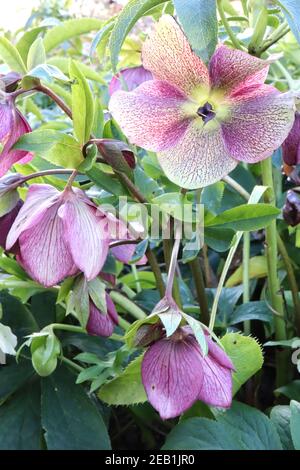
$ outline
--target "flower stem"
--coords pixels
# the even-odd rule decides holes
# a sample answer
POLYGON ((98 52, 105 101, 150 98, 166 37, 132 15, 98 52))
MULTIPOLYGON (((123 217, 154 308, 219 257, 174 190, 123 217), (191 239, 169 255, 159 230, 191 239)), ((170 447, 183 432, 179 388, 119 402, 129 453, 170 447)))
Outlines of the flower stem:
POLYGON ((201 315, 201 319, 202 323, 208 325, 210 316, 209 317, 209 312, 205 287, 204 281, 199 259, 198 257, 189 262, 192 273, 197 294, 197 297, 200 308, 201 315))
POLYGON ((146 254, 149 263, 156 280, 157 287, 162 298, 165 294, 165 287, 161 271, 156 258, 152 250, 148 247, 145 254, 146 254))
POLYGON ((217 0, 218 11, 222 22, 225 29, 234 47, 241 50, 242 48, 238 40, 232 30, 230 26, 226 17, 226 15, 223 8, 222 0, 217 0))
POLYGON ((82 367, 77 364, 71 360, 62 355, 60 356, 60 360, 78 372, 81 372, 85 370, 86 369, 82 367))
POLYGON ((42 85, 38 85, 35 89, 37 91, 45 94, 51 98, 67 115, 71 120, 72 118, 72 112, 71 110, 59 96, 55 94, 52 90, 41 84, 42 85))
POLYGON ((76 170, 72 169, 48 169, 50 170, 45 170, 27 175, 23 177, 22 177, 21 181, 17 183, 18 186, 28 181, 28 180, 40 177, 55 175, 71 174, 76 170))
MULTIPOLYGON (((286 339, 286 328, 285 324, 283 300, 280 291, 280 285, 277 272, 277 260, 278 256, 277 245, 277 232, 276 219, 266 228, 266 253, 268 268, 268 286, 270 294, 271 306, 277 313, 274 318, 275 330, 275 337, 277 341, 286 339)), ((265 202, 275 207, 275 198, 272 171, 272 161, 270 157, 261 162, 263 184, 269 187, 265 194, 265 202)), ((286 353, 280 351, 276 351, 276 367, 277 375, 276 380, 278 386, 284 385, 287 381, 286 353)))
POLYGON ((54 324, 49 325, 53 330, 56 329, 61 330, 78 333, 86 333, 86 331, 83 327, 74 325, 54 323, 54 324))
POLYGON ((173 247, 170 239, 164 239, 163 244, 164 256, 168 273, 166 289, 165 294, 167 297, 173 296, 174 299, 179 307, 182 308, 182 305, 178 281, 175 275, 177 263, 178 254, 180 246, 181 236, 181 228, 179 223, 176 227, 176 220, 175 222, 175 241, 173 247), (178 230, 176 234, 176 229, 177 231, 179 226, 180 231, 180 235, 178 230))
MULTIPOLYGON (((243 239, 243 303, 249 302, 250 298, 249 268, 250 254, 250 232, 244 232, 243 239)), ((251 332, 251 325, 250 320, 246 320, 248 321, 244 321, 244 331, 245 335, 249 335, 251 332)))
POLYGON ((111 291, 110 294, 111 299, 121 307, 125 309, 130 315, 136 319, 143 319, 147 316, 143 310, 139 308, 136 304, 126 297, 120 293, 116 291, 111 291))

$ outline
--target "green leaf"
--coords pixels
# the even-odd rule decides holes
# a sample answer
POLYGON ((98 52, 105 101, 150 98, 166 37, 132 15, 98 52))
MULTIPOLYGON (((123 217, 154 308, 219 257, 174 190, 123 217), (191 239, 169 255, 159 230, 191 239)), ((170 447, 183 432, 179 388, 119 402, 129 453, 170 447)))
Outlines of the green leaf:
POLYGON ((100 188, 114 195, 119 196, 126 194, 126 192, 122 185, 114 178, 110 175, 102 171, 99 165, 95 164, 90 170, 86 171, 86 175, 100 188))
POLYGON ((218 25, 216 9, 216 0, 174 0, 175 9, 180 22, 192 48, 199 57, 206 62, 210 59, 216 47, 218 39, 218 25))
POLYGON ((24 63, 27 63, 27 58, 30 47, 40 34, 42 32, 46 29, 46 26, 41 26, 29 30, 24 33, 20 38, 16 44, 16 47, 20 54, 24 63))
POLYGON ((16 298, 3 291, 0 291, 0 303, 2 306, 3 312, 3 316, 1 320, 5 325, 8 325, 17 336, 19 341, 23 341, 23 337, 33 332, 38 330, 38 326, 34 318, 29 310, 16 298))
POLYGON ((83 157, 79 143, 71 136, 55 130, 46 129, 44 130, 37 130, 22 136, 14 146, 15 149, 22 149, 37 153, 38 155, 54 164, 68 168, 75 168, 79 166, 83 160, 83 157))
POLYGON ((273 313, 265 301, 251 301, 238 306, 234 311, 229 321, 231 325, 239 323, 244 321, 251 320, 257 320, 269 323, 273 322, 273 313))
POLYGON ((296 401, 300 402, 300 380, 295 380, 286 385, 276 389, 274 393, 277 394, 275 395, 280 394, 284 395, 292 400, 296 400, 296 401))
POLYGON ((96 307, 104 314, 108 313, 107 312, 106 293, 105 288, 105 284, 98 278, 96 278, 88 282, 88 293, 96 307))
MULTIPOLYGON (((256 278, 257 279, 266 277, 268 273, 267 260, 266 256, 256 256, 249 259, 249 278, 252 279, 256 278)), ((231 287, 241 284, 243 281, 243 266, 239 266, 229 278, 226 282, 225 287, 231 287)))
MULTIPOLYGON (((87 65, 76 60, 74 60, 76 65, 85 77, 87 79, 95 81, 101 84, 107 84, 101 75, 101 74, 97 72, 87 65)), ((66 57, 57 56, 55 57, 51 57, 47 62, 48 65, 51 65, 61 70, 64 74, 68 75, 69 73, 70 58, 66 57)))
POLYGON ((6 399, 10 395, 20 388, 33 376, 34 372, 30 361, 26 360, 17 364, 15 363, 8 365, 4 367, 0 367, 0 400, 6 399))
POLYGON ((109 437, 102 418, 97 408, 90 400, 82 387, 75 384, 75 376, 66 368, 61 366, 50 376, 42 380, 42 425, 45 430, 45 438, 48 450, 109 450, 110 446, 109 437))
POLYGON ((137 21, 150 10, 154 7, 165 2, 167 0, 130 0, 125 6, 117 18, 115 23, 110 37, 109 46, 112 66, 115 72, 117 66, 120 52, 124 41, 126 37, 137 21))
POLYGON ((46 34, 44 38, 44 44, 46 52, 48 52, 56 47, 60 44, 79 35, 88 33, 94 30, 98 30, 102 25, 102 21, 95 18, 82 18, 78 19, 74 19, 68 20, 49 30, 46 34))
POLYGON ((77 66, 74 61, 71 61, 69 74, 71 79, 74 81, 72 85, 72 111, 75 136, 82 145, 89 141, 94 119, 94 101, 92 93, 88 83, 82 72, 77 66))
POLYGON ((46 61, 46 55, 43 40, 41 37, 38 37, 32 44, 28 52, 27 61, 27 69, 30 71, 40 64, 44 64, 46 61))
POLYGON ((141 365, 143 358, 143 354, 130 363, 127 367, 119 376, 102 386, 98 394, 99 398, 110 405, 129 405, 147 402, 147 397, 142 383, 141 374, 141 365))
POLYGON ((26 67, 17 49, 9 40, 2 36, 0 39, 0 56, 5 63, 10 67, 10 69, 21 74, 21 75, 26 74, 26 67))
POLYGON ((209 247, 218 252, 222 252, 226 251, 230 248, 234 235, 234 231, 230 229, 226 229, 218 227, 205 227, 204 234, 204 238, 205 242, 209 247))
POLYGON ((71 298, 74 303, 74 306, 77 317, 82 327, 85 328, 88 321, 90 308, 89 307, 89 297, 87 279, 83 276, 79 276, 75 281, 71 298))
POLYGON ((223 197, 225 188, 225 184, 222 180, 218 182, 203 188, 201 195, 201 204, 204 204, 206 210, 214 214, 215 215, 219 213, 222 202, 223 197))
POLYGON ((119 281, 131 288, 136 288, 136 285, 138 281, 143 289, 155 288, 156 286, 156 281, 153 272, 141 271, 139 273, 139 278, 140 279, 136 280, 135 275, 131 273, 129 274, 124 275, 119 278, 119 281))
POLYGON ((260 370, 263 364, 263 359, 262 350, 257 341, 253 338, 248 336, 244 336, 238 333, 228 333, 222 337, 220 341, 233 363, 236 371, 233 374, 233 395, 238 391, 243 384, 259 370, 260 370))
POLYGON ((46 64, 40 64, 42 65, 38 65, 29 71, 27 76, 37 78, 44 81, 48 83, 52 83, 53 79, 64 81, 66 82, 69 81, 68 77, 63 73, 56 67, 52 65, 46 64))
POLYGON ((4 403, 0 408, 0 450, 40 450, 41 434, 40 409, 40 386, 39 382, 34 382, 18 391, 12 398, 4 403))
POLYGON ((290 421, 291 433, 293 442, 295 449, 296 450, 300 450, 300 403, 296 402, 297 401, 292 400, 290 404, 291 412, 291 417, 290 421))
POLYGON ((224 228, 229 228, 240 231, 254 231, 262 229, 268 225, 280 214, 280 210, 270 205, 261 203, 262 204, 244 204, 224 212, 211 219, 205 220, 205 225, 208 227, 216 226, 224 228))
POLYGON ((281 6, 286 19, 289 25, 291 30, 299 43, 300 43, 300 5, 298 0, 277 0, 277 3, 281 6))
POLYGON ((275 426, 280 439, 284 450, 294 450, 291 433, 290 426, 291 410, 290 406, 284 405, 279 405, 274 407, 273 407, 270 414, 270 418, 275 426))
POLYGON ((3 255, 0 259, 0 269, 9 274, 11 274, 23 280, 25 280, 29 279, 27 274, 19 264, 12 258, 3 255))
POLYGON ((233 404, 231 409, 217 416, 217 421, 205 418, 191 418, 183 421, 173 428, 166 441, 163 450, 270 450, 280 450, 282 447, 274 425, 264 414, 257 410, 241 403, 237 402, 233 404))

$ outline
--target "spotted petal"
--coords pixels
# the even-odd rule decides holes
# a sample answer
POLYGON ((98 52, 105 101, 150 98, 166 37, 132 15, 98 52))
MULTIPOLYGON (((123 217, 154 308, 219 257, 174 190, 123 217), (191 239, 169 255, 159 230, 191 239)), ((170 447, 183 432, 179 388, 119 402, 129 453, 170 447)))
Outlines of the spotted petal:
POLYGON ((245 52, 235 49, 231 49, 224 45, 222 45, 217 48, 210 61, 209 68, 210 79, 212 87, 224 89, 228 94, 236 90, 236 89, 255 84, 262 84, 266 79, 268 72, 269 66, 268 62, 252 56, 245 52))
POLYGON ((64 235, 66 239, 75 264, 85 275, 88 280, 95 278, 99 273, 105 262, 108 252, 109 240, 108 236, 103 227, 103 219, 97 215, 97 209, 91 205, 84 202, 84 200, 74 193, 70 193, 69 197, 64 204, 59 210, 59 216, 62 219, 65 232, 64 235))
POLYGON ((146 69, 150 70, 155 78, 166 81, 187 93, 191 92, 197 85, 209 83, 208 71, 206 66, 197 55, 193 52, 187 39, 179 25, 171 15, 165 15, 161 17, 154 30, 144 44, 142 52, 143 65, 146 69))
POLYGON ((234 169, 237 163, 230 155, 224 144, 221 129, 217 127, 210 131, 208 126, 200 127, 196 119, 189 126, 184 136, 177 145, 170 149, 158 154, 159 163, 169 179, 176 184, 185 188, 192 189, 203 187, 211 184, 219 180, 234 169))
POLYGON ((138 145, 152 151, 158 151, 173 147, 182 136, 188 125, 189 120, 186 118, 182 109, 182 104, 186 101, 186 97, 177 89, 163 81, 151 80, 144 83, 131 92, 119 91, 114 93, 109 104, 109 109, 116 120, 119 124, 131 143, 138 145))
POLYGON ((230 120, 222 125, 222 130, 227 149, 231 156, 240 161, 245 161, 250 163, 254 163, 264 159, 271 155, 282 143, 287 136, 294 122, 294 100, 291 94, 287 93, 283 94, 270 87, 270 92, 266 94, 239 100, 233 104, 230 120))
POLYGON ((163 339, 155 343, 146 351, 142 365, 142 380, 149 400, 152 405, 159 413, 162 419, 167 419, 175 417, 179 415, 189 408, 197 400, 203 381, 203 372, 200 360, 199 350, 195 346, 195 338, 189 337, 191 339, 184 341, 174 341, 171 339, 163 339))

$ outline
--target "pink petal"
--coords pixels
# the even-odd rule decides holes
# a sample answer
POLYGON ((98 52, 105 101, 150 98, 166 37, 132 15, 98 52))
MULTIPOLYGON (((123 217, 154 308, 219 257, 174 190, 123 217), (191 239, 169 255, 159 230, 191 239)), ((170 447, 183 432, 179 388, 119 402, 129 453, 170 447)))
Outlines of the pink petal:
POLYGON ((246 86, 250 86, 254 84, 262 84, 266 79, 268 73, 269 65, 266 61, 252 56, 245 52, 235 49, 231 49, 224 45, 220 45, 216 50, 211 59, 209 66, 209 70, 211 86, 215 88, 221 88, 228 93, 229 93, 246 86))
POLYGON ((162 339, 153 344, 146 352, 142 364, 142 379, 149 401, 152 405, 159 413, 162 419, 167 419, 175 417, 179 415, 189 408, 197 400, 203 381, 203 372, 199 352, 195 347, 192 341, 175 341, 171 339, 162 339))
POLYGON ((142 66, 134 67, 124 69, 114 76, 111 81, 109 87, 109 91, 110 97, 114 93, 119 90, 130 91, 134 90, 136 88, 145 81, 152 80, 152 74, 142 66))
POLYGON ((283 160, 286 164, 291 166, 300 164, 300 113, 296 111, 294 124, 287 138, 284 142, 282 146, 283 160))
POLYGON ((186 101, 186 97, 178 90, 166 82, 151 80, 144 83, 137 88, 132 92, 128 92, 120 91, 113 94, 109 104, 109 109, 113 116, 121 127, 131 143, 138 145, 152 151, 157 151, 167 149, 175 145, 182 136, 188 125, 189 120, 185 116, 181 106, 186 101))
POLYGON ((60 194, 55 188, 49 185, 42 185, 34 184, 30 186, 27 195, 26 200, 19 213, 8 235, 6 246, 8 250, 15 244, 22 232, 32 227, 40 221, 44 216, 45 211, 59 200, 60 194))
MULTIPOLYGON (((111 248, 111 253, 112 251, 113 256, 123 263, 127 264, 131 261, 134 254, 136 248, 136 244, 126 244, 122 245, 111 248)), ((135 263, 137 265, 143 265, 147 264, 147 257, 143 256, 140 260, 135 263)))
POLYGON ((203 358, 202 362, 203 372, 203 383, 199 394, 198 399, 209 405, 219 407, 226 408, 230 407, 232 400, 232 370, 222 366, 209 354, 203 358))
POLYGON ((31 277, 46 287, 50 287, 56 284, 68 276, 74 274, 74 262, 64 237, 64 229, 62 220, 58 217, 57 213, 60 206, 60 201, 50 207, 45 209, 39 216, 38 222, 20 234, 19 238, 20 252, 20 261, 31 277))
POLYGON ((108 235, 104 229, 103 218, 97 215, 97 209, 91 205, 90 200, 88 204, 74 193, 70 192, 65 202, 61 207, 58 214, 62 218, 65 232, 64 235, 66 239, 75 264, 85 275, 88 280, 95 278, 99 273, 105 262, 108 253, 109 243, 108 235))
POLYGON ((143 46, 142 54, 143 64, 145 68, 151 71, 155 78, 166 81, 189 94, 197 85, 209 83, 208 71, 205 65, 197 55, 192 50, 185 35, 180 27, 173 17, 169 15, 165 15, 161 17, 154 30, 146 41, 143 46))
POLYGON ((103 314, 103 313, 99 311, 92 301, 90 301, 90 312, 88 321, 87 326, 87 330, 90 335, 102 336, 103 337, 108 337, 112 335, 115 325, 118 324, 118 316, 114 305, 108 294, 106 294, 106 298, 108 311, 107 314, 103 314))
POLYGON ((7 236, 19 212, 22 205, 23 204, 21 200, 19 200, 13 209, 0 218, 0 246, 5 249, 7 236))
POLYGON ((2 144, 4 144, 10 134, 13 123, 13 117, 12 108, 10 104, 7 102, 3 102, 5 103, 0 103, 0 140, 2 144))
POLYGON ((209 349, 209 356, 220 365, 226 368, 233 370, 235 369, 233 364, 231 360, 224 350, 210 338, 207 338, 208 345, 209 349))
POLYGON ((271 88, 269 93, 249 98, 238 100, 232 107, 231 116, 230 120, 222 125, 222 130, 227 149, 231 156, 240 161, 245 161, 250 163, 254 163, 264 159, 271 155, 282 143, 287 136, 294 122, 294 100, 291 94, 287 93, 283 94, 271 88))
POLYGON ((203 127, 199 127, 198 120, 194 120, 189 126, 183 138, 172 148, 158 154, 159 163, 169 179, 173 182, 182 187, 190 189, 194 189, 206 186, 218 181, 234 169, 237 163, 230 155, 225 146, 220 128, 209 128, 209 123, 203 127))

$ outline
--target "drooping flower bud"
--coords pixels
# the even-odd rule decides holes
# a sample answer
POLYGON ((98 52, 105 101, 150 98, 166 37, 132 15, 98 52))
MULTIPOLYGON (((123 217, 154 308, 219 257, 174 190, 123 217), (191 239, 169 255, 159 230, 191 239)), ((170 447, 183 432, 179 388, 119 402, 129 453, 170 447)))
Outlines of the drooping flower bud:
POLYGON ((20 74, 16 72, 10 72, 8 73, 0 76, 1 89, 7 93, 11 93, 17 89, 18 83, 21 79, 22 78, 20 74))
POLYGON ((300 113, 296 111, 295 116, 295 120, 292 128, 282 146, 283 158, 284 163, 289 166, 294 166, 300 164, 300 113))
POLYGON ((27 151, 19 150, 14 150, 13 147, 19 138, 26 133, 32 132, 27 120, 24 117, 18 110, 15 105, 14 98, 8 94, 0 94, 0 142, 1 146, 0 159, 0 177, 4 175, 15 163, 26 163, 31 160, 33 155, 27 151))
POLYGON ((134 169, 136 164, 135 159, 134 153, 126 143, 118 140, 112 139, 100 139, 95 142, 99 151, 104 158, 107 163, 111 165, 113 169, 126 173, 134 169))
POLYGON ((131 91, 138 87, 141 84, 146 81, 153 79, 152 73, 144 68, 143 66, 137 66, 139 67, 126 68, 122 70, 113 77, 110 83, 109 88, 109 92, 110 96, 118 90, 131 91))
POLYGON ((6 247, 7 236, 23 204, 24 203, 20 200, 19 199, 14 208, 7 212, 4 216, 0 217, 0 245, 4 250, 6 247))
POLYGON ((295 189, 294 190, 290 190, 288 191, 286 201, 283 210, 283 216, 285 220, 289 225, 294 226, 298 225, 300 222, 300 196, 295 189))
POLYGON ((110 296, 106 293, 106 299, 107 313, 101 312, 96 306, 90 298, 90 310, 89 317, 87 325, 87 332, 91 335, 99 336, 104 337, 108 337, 112 335, 115 325, 119 324, 118 315, 115 306, 110 296))

